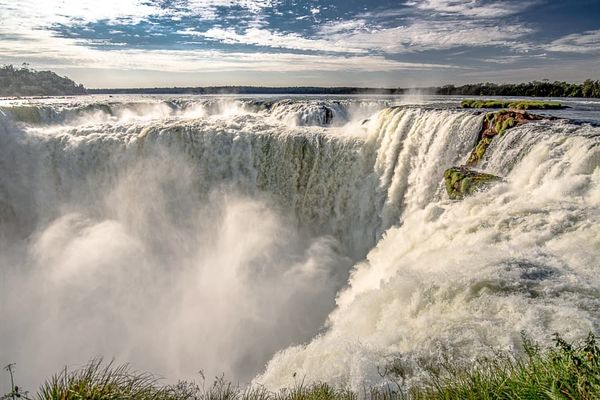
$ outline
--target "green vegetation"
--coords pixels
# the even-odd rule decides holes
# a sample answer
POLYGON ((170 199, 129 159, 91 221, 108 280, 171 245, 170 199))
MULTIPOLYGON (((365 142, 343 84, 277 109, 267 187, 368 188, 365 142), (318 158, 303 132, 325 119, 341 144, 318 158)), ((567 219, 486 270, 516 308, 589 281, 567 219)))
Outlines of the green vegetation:
POLYGON ((49 379, 40 389, 35 398, 39 400, 79 400, 83 399, 98 400, 126 399, 135 400, 305 400, 333 399, 340 400, 358 400, 356 394, 349 390, 335 388, 326 384, 321 384, 306 385, 301 382, 294 387, 276 392, 272 392, 260 386, 241 387, 225 380, 223 376, 215 378, 212 385, 206 386, 204 380, 201 385, 191 382, 181 381, 173 385, 160 385, 157 378, 152 375, 135 371, 126 365, 116 366, 110 363, 103 367, 101 359, 94 359, 83 369, 71 372, 65 370, 49 379))
POLYGON ((485 83, 469 84, 460 86, 448 85, 436 88, 430 88, 429 91, 435 94, 446 95, 489 96, 517 96, 540 97, 577 97, 596 98, 600 97, 600 80, 587 79, 581 84, 559 81, 551 82, 547 80, 524 83, 512 84, 503 84, 485 83))
POLYGON ((507 354, 499 354, 493 359, 481 360, 470 370, 458 370, 450 366, 445 367, 446 375, 434 374, 426 387, 419 391, 415 399, 566 399, 592 400, 600 398, 600 351, 595 336, 591 334, 583 342, 576 345, 568 343, 559 336, 555 335, 556 348, 543 351, 535 344, 524 338, 525 358, 517 359, 507 354))
POLYGON ((0 96, 48 96, 71 95, 85 94, 86 90, 83 85, 79 85, 67 77, 61 77, 50 71, 36 71, 25 64, 20 68, 16 68, 11 65, 6 65, 0 68, 0 96))
POLYGON ((507 130, 519 125, 546 118, 541 116, 518 110, 509 110, 505 109, 494 112, 490 112, 485 115, 478 142, 468 158, 466 166, 474 166, 482 159, 490 145, 496 136, 503 136, 507 130))
POLYGON ((482 100, 469 99, 461 101, 461 108, 507 108, 520 110, 539 109, 560 109, 565 108, 560 102, 550 102, 526 100, 509 101, 507 100, 482 100))
POLYGON ((484 156, 489 146, 493 140, 494 136, 483 136, 471 153, 467 162, 467 166, 473 166, 477 164, 484 156))
POLYGON ((498 121, 495 126, 495 129, 501 137, 505 132, 506 130, 516 126, 517 123, 514 118, 510 117, 508 118, 507 118, 502 121, 498 121))
MULTIPOLYGON (((226 381, 223 377, 217 377, 211 385, 184 382, 163 386, 151 375, 134 371, 125 366, 102 365, 101 360, 92 360, 88 366, 72 373, 65 370, 48 380, 33 398, 40 400, 107 400, 112 399, 151 400, 356 400, 363 398, 374 400, 427 400, 546 399, 550 400, 567 399, 591 400, 600 398, 600 349, 594 335, 590 334, 586 339, 576 344, 570 344, 556 334, 553 348, 542 349, 523 335, 524 357, 518 358, 506 352, 498 352, 494 357, 480 359, 466 367, 444 362, 439 365, 426 368, 428 376, 420 387, 406 388, 400 383, 377 388, 365 389, 359 393, 321 383, 309 385, 300 382, 291 388, 273 392, 259 386, 244 388, 226 381)), ((0 398, 9 400, 14 393, 10 393, 0 398)), ((395 368, 389 368, 392 375, 395 368)))
MULTIPOLYGON (((108 89, 87 89, 66 77, 61 77, 52 71, 37 71, 31 68, 26 64, 19 68, 12 65, 6 65, 0 68, 0 96, 48 96, 88 94, 283 94, 321 94, 338 95, 361 94, 401 95, 410 93, 415 89, 397 88, 339 87, 264 87, 242 86, 188 87, 138 88, 108 89)), ((429 94, 450 95, 485 96, 573 97, 600 97, 600 80, 593 80, 589 79, 580 84, 564 82, 535 81, 526 83, 510 84, 477 83, 460 86, 448 85, 437 87, 416 88, 416 90, 429 94)))
POLYGON ((485 173, 475 171, 462 167, 453 167, 446 170, 444 175, 446 191, 451 199, 456 200, 461 199, 478 191, 484 190, 494 183, 501 180, 501 178, 497 176, 485 173))
POLYGON ((126 365, 114 366, 110 363, 103 367, 101 359, 94 359, 85 368, 69 373, 66 368, 60 373, 52 377, 42 385, 37 395, 39 399, 69 400, 80 399, 168 399, 168 390, 158 385, 156 378, 150 374, 133 371, 126 365))
POLYGON ((104 89, 89 89, 87 93, 94 94, 282 94, 325 94, 334 95, 367 94, 396 95, 409 94, 416 90, 425 94, 479 96, 519 96, 552 97, 600 97, 600 82, 589 79, 581 84, 563 82, 535 81, 527 83, 511 84, 478 83, 461 86, 447 85, 440 87, 428 87, 412 89, 400 88, 337 87, 275 87, 241 86, 187 87, 175 87, 104 89))

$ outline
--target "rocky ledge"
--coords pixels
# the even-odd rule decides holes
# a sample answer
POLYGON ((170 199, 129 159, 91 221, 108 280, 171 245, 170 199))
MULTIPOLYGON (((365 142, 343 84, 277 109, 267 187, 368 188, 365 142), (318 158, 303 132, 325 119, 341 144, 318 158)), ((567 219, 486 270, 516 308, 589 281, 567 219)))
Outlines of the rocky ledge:
POLYGON ((465 167, 453 167, 446 170, 444 174, 445 184, 446 190, 451 200, 459 200, 478 191, 484 190, 494 183, 502 180, 502 178, 494 175, 476 171, 465 167))
POLYGON ((518 110, 499 110, 501 111, 486 113, 478 140, 477 144, 471 153, 467 162, 466 166, 474 166, 482 159, 488 147, 496 136, 501 136, 509 129, 535 120, 539 120, 547 118, 539 115, 533 114, 518 110))
POLYGON ((523 110, 509 109, 506 109, 495 112, 489 112, 485 116, 477 142, 464 166, 458 166, 447 169, 444 175, 446 191, 451 199, 458 200, 472 194, 477 191, 485 190, 494 183, 502 180, 502 178, 491 174, 477 171, 473 169, 481 160, 485 154, 487 149, 495 138, 504 135, 507 130, 533 121, 544 119, 555 119, 552 117, 547 117, 529 113, 523 110))

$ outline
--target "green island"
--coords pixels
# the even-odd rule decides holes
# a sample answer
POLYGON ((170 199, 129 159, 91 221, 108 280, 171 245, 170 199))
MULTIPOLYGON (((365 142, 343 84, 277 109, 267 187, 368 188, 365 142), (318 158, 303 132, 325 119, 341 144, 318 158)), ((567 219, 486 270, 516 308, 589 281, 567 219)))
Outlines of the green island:
POLYGON ((506 108, 520 110, 533 110, 556 109, 563 109, 567 107, 558 102, 550 101, 526 100, 488 100, 466 99, 461 101, 461 108, 506 108))

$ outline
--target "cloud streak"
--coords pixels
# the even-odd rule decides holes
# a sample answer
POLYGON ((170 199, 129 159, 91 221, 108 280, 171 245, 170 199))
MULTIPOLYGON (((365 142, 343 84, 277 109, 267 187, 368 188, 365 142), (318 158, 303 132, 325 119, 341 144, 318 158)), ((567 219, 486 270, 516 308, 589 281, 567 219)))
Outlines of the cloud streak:
POLYGON ((526 21, 527 10, 546 0, 500 2, 488 0, 410 0, 402 2, 382 0, 375 5, 369 3, 359 6, 343 1, 300 3, 275 0, 106 0, 100 3, 94 0, 0 0, 0 63, 30 62, 34 67, 102 68, 126 71, 138 69, 169 72, 228 71, 284 72, 293 71, 329 71, 373 73, 407 71, 457 71, 473 69, 473 60, 478 59, 479 65, 494 64, 500 68, 504 65, 526 62, 544 62, 546 53, 555 58, 570 54, 597 60, 600 46, 600 26, 570 33, 541 40, 535 39, 541 26, 526 21))
POLYGON ((505 1, 493 3, 476 0, 467 0, 463 1, 449 0, 417 0, 407 2, 406 4, 420 10, 427 11, 432 11, 443 15, 447 15, 477 18, 497 18, 504 17, 520 13, 525 9, 536 3, 529 1, 525 1, 516 3, 509 1, 505 1))
POLYGON ((600 53, 600 30, 594 30, 581 33, 570 34, 553 41, 544 47, 547 51, 578 53, 600 53))

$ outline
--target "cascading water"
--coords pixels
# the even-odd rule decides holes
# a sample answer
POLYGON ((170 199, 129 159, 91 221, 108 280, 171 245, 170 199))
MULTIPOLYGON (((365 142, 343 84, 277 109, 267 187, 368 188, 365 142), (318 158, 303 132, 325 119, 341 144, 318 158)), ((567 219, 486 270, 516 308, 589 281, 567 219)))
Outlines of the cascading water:
POLYGON ((4 105, 0 136, 0 344, 0 361, 17 361, 32 384, 66 364, 80 364, 96 354, 133 362, 135 366, 174 378, 193 378, 197 370, 275 387, 291 386, 297 376, 360 388, 385 381, 376 368, 391 358, 403 362, 410 381, 419 380, 421 362, 444 356, 466 361, 493 348, 515 348, 521 329, 542 341, 553 330, 575 336, 598 330, 598 298, 600 170, 600 128, 561 121, 542 121, 515 128, 491 144, 479 167, 507 178, 490 190, 455 203, 447 200, 441 180, 445 169, 463 163, 476 142, 483 117, 478 113, 422 107, 385 107, 395 102, 380 100, 235 99, 203 98, 4 105))
MULTIPOLYGON (((380 375, 390 360, 403 369, 408 386, 423 375, 423 366, 445 361, 472 361, 499 349, 518 350, 522 331, 537 341, 547 342, 554 331, 572 338, 599 330, 600 302, 598 269, 600 265, 600 129, 552 121, 517 127, 489 148, 484 165, 488 171, 506 176, 505 182, 460 202, 450 202, 441 198, 423 202, 418 194, 419 185, 412 186, 413 192, 404 201, 409 212, 400 219, 400 225, 390 228, 363 261, 353 268, 348 286, 337 295, 336 310, 329 315, 326 331, 307 344, 288 348, 278 353, 255 382, 278 388, 293 385, 295 376, 301 376, 308 381, 322 380, 356 389, 400 378, 380 375)), ((428 157, 428 165, 437 164, 437 159, 428 157)), ((439 175, 418 176, 424 179, 439 175)), ((413 162, 411 172, 418 170, 413 162)))

